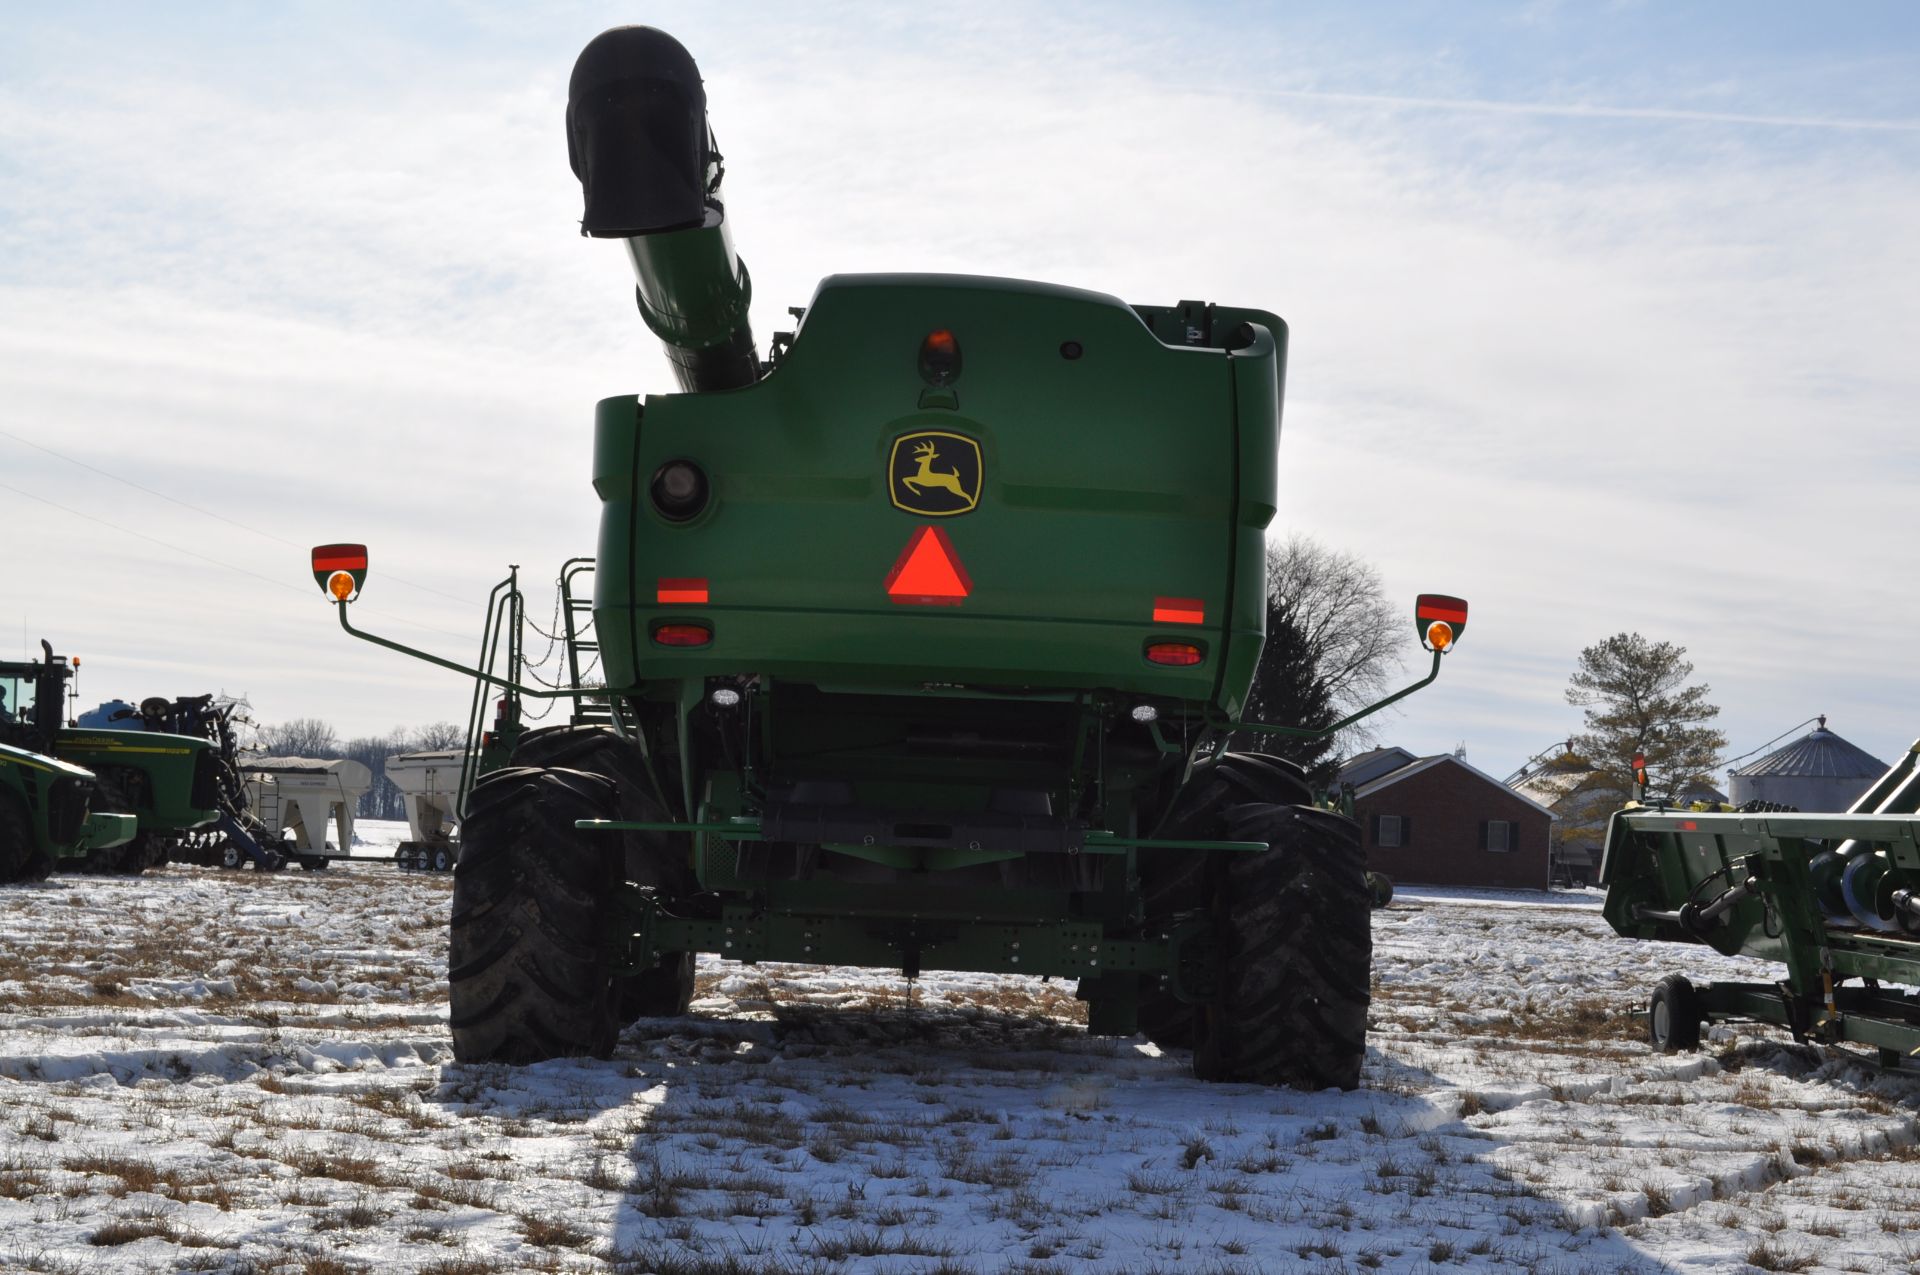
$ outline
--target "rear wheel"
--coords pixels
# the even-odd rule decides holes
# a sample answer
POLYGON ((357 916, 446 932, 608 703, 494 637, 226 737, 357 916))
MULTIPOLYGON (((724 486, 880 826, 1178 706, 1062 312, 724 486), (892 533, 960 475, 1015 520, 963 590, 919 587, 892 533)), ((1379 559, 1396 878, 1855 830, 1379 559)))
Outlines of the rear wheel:
MULTIPOLYGON (((567 725, 539 729, 524 736, 514 748, 514 765, 569 768, 601 776, 613 782, 620 820, 657 823, 670 817, 657 795, 636 747, 608 727, 567 725)), ((693 991, 695 958, 693 952, 664 952, 655 965, 617 984, 617 1010, 623 1026, 641 1017, 672 1017, 686 1014, 693 991)), ((624 879, 655 890, 662 900, 683 899, 694 892, 695 884, 684 839, 659 832, 629 832, 619 835, 623 847, 624 879)))
POLYGON ((575 820, 611 817, 617 810, 613 784, 602 777, 569 770, 510 768, 486 777, 469 795, 462 856, 455 868, 449 952, 450 1016, 455 1058, 462 1062, 530 1063, 563 1056, 609 1056, 619 1027, 603 927, 616 864, 607 837, 576 830, 575 820))
MULTIPOLYGON (((1309 802, 1311 793, 1303 771, 1291 761, 1265 754, 1229 753, 1214 766, 1197 792, 1185 802, 1189 815, 1177 817, 1165 835, 1206 840, 1220 838, 1218 808, 1233 801, 1245 799, 1283 805, 1309 802)), ((1202 912, 1210 906, 1215 860, 1204 851, 1166 850, 1143 856, 1140 870, 1144 914, 1154 937, 1167 931, 1177 914, 1202 912)), ((1138 1008, 1140 1033, 1160 1048, 1190 1048, 1195 1044, 1198 1006, 1180 1001, 1163 987, 1143 995, 1138 1008)))
POLYGON ((1351 1089, 1358 1085, 1364 1056, 1371 955, 1371 911, 1356 825, 1346 817, 1307 807, 1251 803, 1230 808, 1226 819, 1228 840, 1266 840, 1267 852, 1230 854, 1218 879, 1212 912, 1221 957, 1219 995, 1201 1016, 1194 1071, 1201 1079, 1351 1089))

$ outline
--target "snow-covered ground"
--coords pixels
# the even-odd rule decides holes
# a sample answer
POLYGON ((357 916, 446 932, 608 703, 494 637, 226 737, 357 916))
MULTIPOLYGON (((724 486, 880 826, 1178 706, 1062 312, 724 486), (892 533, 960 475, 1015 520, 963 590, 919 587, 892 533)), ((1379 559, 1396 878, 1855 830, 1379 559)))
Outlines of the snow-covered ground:
POLYGON ((855 970, 702 964, 695 1018, 644 1022, 624 1033, 614 1059, 511 1068, 452 1064, 445 1021, 443 924, 451 880, 392 868, 393 827, 361 825, 360 860, 314 874, 171 868, 136 880, 71 877, 0 891, 0 1270, 17 1271, 433 1272, 1179 1272, 1920 1270, 1920 1083, 1756 1034, 1721 1033, 1708 1055, 1651 1056, 1626 1013, 1661 973, 1772 978, 1763 966, 1612 938, 1592 896, 1408 890, 1375 918, 1377 993, 1365 1088, 1350 1095, 1203 1085, 1142 1041, 1085 1038, 1069 986, 1019 978, 930 975, 917 982, 855 970))

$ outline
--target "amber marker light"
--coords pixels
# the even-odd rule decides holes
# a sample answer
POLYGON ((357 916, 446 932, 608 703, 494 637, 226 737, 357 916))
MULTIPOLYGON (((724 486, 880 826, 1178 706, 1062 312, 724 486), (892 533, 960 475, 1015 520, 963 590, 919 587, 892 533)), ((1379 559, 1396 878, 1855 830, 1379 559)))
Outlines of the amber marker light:
POLYGON ((1429 624, 1426 634, 1426 643, 1429 648, 1436 651, 1447 651, 1453 645, 1454 635, 1452 627, 1445 621, 1435 620, 1429 624))
POLYGON ((356 583, 350 573, 344 570, 332 572, 327 581, 327 592, 337 601, 345 602, 351 600, 356 590, 356 583))

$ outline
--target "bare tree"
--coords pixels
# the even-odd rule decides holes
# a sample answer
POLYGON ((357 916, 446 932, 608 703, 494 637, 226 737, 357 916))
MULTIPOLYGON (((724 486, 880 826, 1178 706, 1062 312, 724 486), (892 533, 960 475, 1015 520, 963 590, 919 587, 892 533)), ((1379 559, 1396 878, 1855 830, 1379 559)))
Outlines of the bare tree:
POLYGON ((466 732, 464 727, 449 721, 442 721, 421 727, 414 734, 409 746, 409 751, 435 751, 459 748, 465 744, 466 732))
POLYGON ((285 723, 261 727, 260 740, 268 754, 274 756, 324 758, 340 756, 340 743, 337 733, 332 725, 318 718, 299 718, 285 723))
MULTIPOLYGON (((1297 534, 1267 546, 1269 631, 1291 628, 1295 637, 1288 645, 1310 669, 1332 712, 1321 726, 1378 699, 1389 688, 1389 679, 1404 666, 1397 649, 1402 617, 1388 602, 1378 569, 1354 555, 1332 549, 1309 536, 1297 534)), ((1335 737, 1342 751, 1373 737, 1369 727, 1361 722, 1335 737)))

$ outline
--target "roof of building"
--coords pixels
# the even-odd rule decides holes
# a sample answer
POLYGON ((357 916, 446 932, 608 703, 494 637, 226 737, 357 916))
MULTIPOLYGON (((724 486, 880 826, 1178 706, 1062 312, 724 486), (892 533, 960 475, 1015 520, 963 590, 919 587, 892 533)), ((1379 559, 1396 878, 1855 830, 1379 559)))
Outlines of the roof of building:
POLYGON ((1824 715, 1814 731, 1753 762, 1732 771, 1733 775, 1743 777, 1765 776, 1815 778, 1877 778, 1888 769, 1885 764, 1826 728, 1824 715))
POLYGON ((1510 787, 1451 753, 1424 758, 1385 774, 1362 785, 1354 791, 1356 799, 1368 797, 1404 780, 1443 764, 1453 764, 1496 788, 1527 803, 1550 817, 1555 813, 1546 805, 1525 793, 1510 787))
POLYGON ((1337 781, 1362 785, 1380 776, 1419 760, 1418 756, 1396 745, 1367 750, 1342 762, 1336 775, 1337 781))

